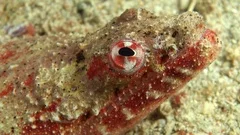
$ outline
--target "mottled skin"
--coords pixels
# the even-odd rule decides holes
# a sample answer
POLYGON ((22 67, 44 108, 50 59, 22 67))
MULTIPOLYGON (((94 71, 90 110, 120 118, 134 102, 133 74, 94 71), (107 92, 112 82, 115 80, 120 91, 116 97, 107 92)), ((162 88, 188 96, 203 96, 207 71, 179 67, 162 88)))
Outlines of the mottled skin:
POLYGON ((164 101, 175 93, 215 59, 220 47, 215 32, 205 28, 202 18, 199 14, 192 12, 187 12, 177 16, 165 16, 157 17, 147 11, 140 9, 131 9, 126 11, 121 15, 114 19, 103 28, 83 38, 77 35, 62 35, 43 37, 28 38, 23 41, 13 41, 0 46, 0 133, 5 134, 65 134, 93 135, 110 134, 123 134, 144 118, 164 101), (110 46, 119 41, 125 39, 131 39, 141 44, 145 52, 145 61, 141 68, 133 73, 127 74, 114 69, 109 62, 110 46))

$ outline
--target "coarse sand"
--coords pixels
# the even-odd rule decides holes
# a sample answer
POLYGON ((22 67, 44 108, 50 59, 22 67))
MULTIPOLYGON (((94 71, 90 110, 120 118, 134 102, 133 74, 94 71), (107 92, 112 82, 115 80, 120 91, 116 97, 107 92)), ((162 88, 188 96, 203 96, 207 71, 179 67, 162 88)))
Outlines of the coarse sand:
POLYGON ((192 2, 196 1, 195 5, 191 8, 203 15, 207 26, 212 29, 218 34, 222 44, 222 50, 217 60, 183 88, 179 94, 174 96, 169 100, 165 102, 152 114, 130 131, 126 135, 182 135, 190 134, 199 135, 240 135, 240 42, 240 10, 240 0, 183 0, 179 1, 175 0, 154 0, 150 1, 144 0, 114 0, 110 1, 104 0, 57 0, 45 1, 23 0, 0 0, 0 44, 5 43, 15 38, 22 38, 11 32, 8 28, 20 27, 23 25, 33 25, 35 29, 36 35, 50 35, 62 32, 67 34, 70 33, 79 33, 83 36, 94 31, 103 26, 114 17, 122 13, 125 9, 132 8, 144 8, 152 12, 157 15, 169 14, 170 15, 178 14, 187 10, 192 2))

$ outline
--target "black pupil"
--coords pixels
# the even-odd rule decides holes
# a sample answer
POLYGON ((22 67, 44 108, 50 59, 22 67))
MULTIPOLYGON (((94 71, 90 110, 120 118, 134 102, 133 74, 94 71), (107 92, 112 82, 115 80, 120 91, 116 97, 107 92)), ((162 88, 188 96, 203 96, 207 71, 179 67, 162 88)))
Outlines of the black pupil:
POLYGON ((132 49, 127 47, 122 47, 124 48, 119 49, 119 52, 118 50, 119 55, 126 56, 133 56, 135 54, 133 50, 132 49))

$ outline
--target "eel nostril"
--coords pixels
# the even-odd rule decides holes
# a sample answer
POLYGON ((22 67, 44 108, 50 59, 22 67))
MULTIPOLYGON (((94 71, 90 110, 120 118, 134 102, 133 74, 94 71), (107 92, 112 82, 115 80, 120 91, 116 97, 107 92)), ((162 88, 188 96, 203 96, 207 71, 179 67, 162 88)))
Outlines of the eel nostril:
POLYGON ((120 49, 119 49, 118 53, 120 54, 118 55, 125 56, 134 56, 135 52, 130 48, 128 47, 124 47, 120 49))

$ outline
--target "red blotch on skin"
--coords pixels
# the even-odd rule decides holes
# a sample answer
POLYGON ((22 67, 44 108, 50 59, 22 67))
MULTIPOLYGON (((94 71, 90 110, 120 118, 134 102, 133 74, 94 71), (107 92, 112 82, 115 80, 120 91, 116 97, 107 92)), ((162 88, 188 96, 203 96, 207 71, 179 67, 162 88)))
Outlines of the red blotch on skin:
POLYGON ((32 74, 34 73, 30 74, 24 82, 23 82, 25 86, 30 87, 34 82, 34 74, 32 74))
POLYGON ((65 133, 68 134, 74 134, 89 135, 102 135, 97 127, 97 124, 101 123, 100 122, 100 120, 95 116, 86 119, 86 116, 82 115, 83 116, 80 116, 77 120, 72 123, 73 126, 76 127, 76 130, 73 132, 70 131, 70 133, 65 133), (87 123, 86 121, 87 119, 87 123))
POLYGON ((56 134, 60 134, 60 128, 61 124, 56 122, 46 121, 40 121, 40 116, 45 113, 48 112, 55 112, 57 108, 57 107, 61 101, 61 99, 57 99, 57 101, 51 103, 48 107, 44 108, 39 112, 38 112, 33 116, 36 120, 35 122, 25 125, 22 130, 22 134, 26 135, 33 134, 38 135, 42 135, 43 133, 47 135, 56 134))
MULTIPOLYGON (((200 45, 202 41, 201 39, 200 41, 196 42, 196 44, 186 49, 181 57, 176 58, 175 62, 170 64, 170 65, 167 66, 171 68, 179 67, 189 69, 191 69, 195 71, 203 69, 207 61, 207 57, 203 57, 205 56, 201 55, 201 52, 202 54, 200 45)), ((179 76, 178 74, 176 77, 179 76)))
POLYGON ((190 76, 186 74, 180 72, 175 69, 175 67, 171 67, 167 72, 166 70, 166 76, 172 77, 178 79, 185 80, 189 80, 189 78, 190 76))
POLYGON ((67 135, 74 134, 86 134, 86 135, 90 134, 97 135, 101 135, 97 128, 94 127, 95 124, 97 124, 95 120, 94 122, 89 124, 81 125, 81 123, 86 121, 86 114, 81 115, 78 119, 74 120, 68 120, 63 117, 60 116, 60 118, 62 122, 44 121, 41 121, 40 118, 41 115, 46 112, 55 112, 57 108, 57 107, 61 101, 61 99, 56 100, 58 101, 52 102, 52 104, 48 107, 43 109, 39 112, 34 115, 33 117, 35 117, 36 121, 26 124, 22 129, 22 135, 33 135, 31 134, 38 135, 51 135, 56 134, 58 135, 63 133, 67 135))
POLYGON ((0 54, 0 62, 3 62, 3 64, 6 60, 15 55, 15 52, 13 51, 8 50, 6 51, 2 54, 0 54))
POLYGON ((94 57, 91 63, 87 72, 87 75, 89 79, 92 79, 97 76, 99 77, 103 76, 108 69, 107 64, 102 61, 101 57, 94 57))
POLYGON ((43 110, 43 111, 48 112, 55 112, 57 108, 57 107, 61 101, 61 99, 56 100, 58 101, 52 102, 52 104, 48 107, 43 110))
POLYGON ((124 103, 124 107, 129 108, 127 109, 131 110, 132 113, 137 114, 140 110, 141 112, 141 109, 148 105, 155 100, 151 98, 147 98, 146 94, 143 92, 139 93, 141 92, 134 94, 136 95, 131 96, 131 98, 124 103))
POLYGON ((35 119, 39 120, 40 116, 43 114, 47 112, 55 112, 57 108, 58 104, 59 105, 61 101, 61 99, 57 99, 57 100, 51 103, 48 107, 44 108, 40 111, 35 114, 34 115, 35 119))
POLYGON ((8 85, 7 85, 5 89, 0 92, 0 98, 1 98, 7 95, 13 91, 14 87, 12 83, 8 85))
POLYGON ((42 121, 38 121, 33 123, 32 124, 27 126, 23 128, 22 133, 22 135, 28 135, 32 134, 37 135, 47 135, 60 134, 60 127, 58 123, 49 121, 45 122, 42 121))
MULTIPOLYGON (((109 130, 114 129, 118 127, 121 127, 122 122, 126 122, 126 116, 122 113, 120 108, 116 108, 112 107, 115 105, 111 106, 112 105, 106 107, 108 108, 105 109, 109 110, 105 112, 107 112, 107 115, 104 115, 102 118, 102 124, 107 125, 108 125, 108 128, 109 130)), ((104 113, 104 109, 102 110, 101 110, 102 112, 100 113, 104 113)))
POLYGON ((204 32, 203 37, 207 39, 209 39, 207 40, 213 44, 216 44, 217 42, 216 36, 217 38, 217 36, 215 32, 211 30, 208 29, 204 32))

